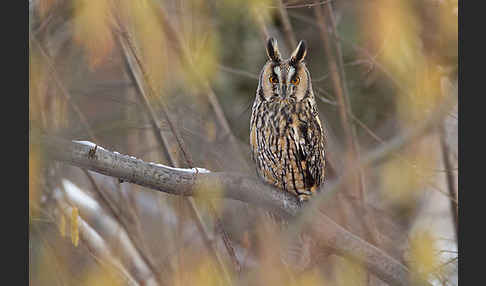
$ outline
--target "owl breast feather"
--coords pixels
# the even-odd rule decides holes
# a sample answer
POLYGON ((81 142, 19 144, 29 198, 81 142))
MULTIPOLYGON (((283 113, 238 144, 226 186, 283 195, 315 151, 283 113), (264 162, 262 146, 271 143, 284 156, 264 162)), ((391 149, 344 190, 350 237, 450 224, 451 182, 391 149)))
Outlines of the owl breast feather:
POLYGON ((324 172, 324 163, 323 140, 319 119, 316 115, 315 108, 306 101, 283 105, 278 102, 263 102, 255 106, 252 114, 250 140, 253 155, 256 165, 258 174, 266 181, 283 190, 288 191, 302 199, 306 199, 316 191, 323 180, 324 172))

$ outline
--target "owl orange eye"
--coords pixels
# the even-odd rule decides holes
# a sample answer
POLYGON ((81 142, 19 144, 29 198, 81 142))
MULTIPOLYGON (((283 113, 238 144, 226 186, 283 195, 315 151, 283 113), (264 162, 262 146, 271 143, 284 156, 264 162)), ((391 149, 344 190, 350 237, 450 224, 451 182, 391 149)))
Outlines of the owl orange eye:
POLYGON ((298 77, 296 77, 292 79, 291 82, 292 84, 297 85, 300 83, 300 78, 298 77))
POLYGON ((277 77, 276 77, 272 75, 271 77, 270 75, 269 81, 274 84, 277 83, 278 83, 278 81, 277 77))

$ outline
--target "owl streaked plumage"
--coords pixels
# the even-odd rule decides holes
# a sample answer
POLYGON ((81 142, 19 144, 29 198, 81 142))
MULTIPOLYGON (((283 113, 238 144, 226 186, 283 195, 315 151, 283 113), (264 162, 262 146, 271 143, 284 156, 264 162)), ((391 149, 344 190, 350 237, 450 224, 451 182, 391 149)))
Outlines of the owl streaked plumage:
POLYGON ((252 157, 256 164, 257 173, 267 182, 278 188, 296 195, 301 201, 306 200, 317 191, 324 180, 325 159, 324 154, 324 136, 319 118, 309 72, 304 62, 307 50, 305 42, 301 41, 289 59, 282 59, 275 39, 269 38, 267 45, 268 60, 260 73, 258 86, 252 110, 250 125, 250 141, 252 152, 252 157))

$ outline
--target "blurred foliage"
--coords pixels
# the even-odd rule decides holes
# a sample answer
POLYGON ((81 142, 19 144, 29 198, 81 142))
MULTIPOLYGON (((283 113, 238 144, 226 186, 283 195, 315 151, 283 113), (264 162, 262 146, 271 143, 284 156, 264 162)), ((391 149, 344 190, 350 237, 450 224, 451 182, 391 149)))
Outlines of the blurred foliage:
POLYGON ((196 262, 192 261, 189 269, 184 269, 182 273, 174 273, 174 277, 173 281, 170 285, 190 285, 213 286, 220 286, 227 285, 223 278, 223 276, 221 275, 216 263, 210 257, 206 256, 207 257, 199 257, 196 262))
POLYGON ((412 281, 419 281, 418 279, 426 280, 430 279, 433 272, 438 268, 439 262, 437 255, 436 240, 430 232, 426 230, 420 230, 414 233, 410 239, 410 266, 412 278, 412 281))
MULTIPOLYGON (((201 80, 212 80, 218 70, 217 64, 219 61, 220 52, 218 34, 213 31, 206 26, 206 30, 204 27, 191 32, 191 34, 186 36, 188 39, 188 48, 192 57, 191 65, 184 65, 184 83, 193 84, 196 89, 201 80)), ((206 25, 201 25, 200 27, 206 25)))
POLYGON ((383 186, 383 194, 386 199, 397 207, 407 208, 410 207, 415 207, 416 203, 421 197, 424 188, 429 180, 435 176, 433 169, 437 164, 437 156, 433 151, 434 146, 429 143, 425 144, 417 144, 411 147, 405 152, 400 155, 402 156, 397 156, 387 162, 381 166, 382 175, 380 176, 383 186))
POLYGON ((105 268, 101 268, 97 265, 93 265, 92 269, 88 269, 81 279, 79 285, 94 286, 120 286, 125 285, 124 282, 117 273, 105 268))
POLYGON ((74 41, 82 46, 87 53, 90 67, 94 68, 100 65, 102 61, 107 59, 113 48, 114 44, 114 40, 110 25, 112 20, 111 13, 111 1, 109 0, 90 1, 82 0, 73 0, 74 10, 73 21, 74 29, 73 33, 74 41))
MULTIPOLYGON (((337 35, 329 33, 335 57, 337 46, 341 49, 353 121, 361 153, 379 148, 383 142, 419 125, 442 103, 444 96, 443 81, 457 87, 458 59, 458 0, 391 0, 359 1, 275 0, 225 1, 195 0, 33 0, 29 5, 29 123, 31 139, 41 133, 79 140, 91 140, 87 127, 96 135, 96 144, 152 162, 168 163, 148 119, 149 115, 139 96, 139 88, 131 78, 119 40, 126 39, 143 69, 144 89, 150 89, 149 103, 168 142, 167 150, 183 165, 187 163, 160 107, 165 103, 174 128, 178 130, 194 164, 212 171, 253 171, 248 150, 249 120, 259 73, 266 60, 265 33, 276 38, 284 58, 295 48, 288 45, 278 6, 284 3, 296 40, 306 39, 308 47, 306 62, 311 74, 321 120, 328 134, 327 154, 340 164, 345 157, 343 129, 328 67, 329 55, 325 52, 313 9, 332 5, 337 35), (234 147, 220 115, 227 120, 238 146, 234 147), (80 112, 87 120, 87 126, 81 123, 80 112), (214 90, 215 98, 208 96, 209 89, 214 90), (240 152, 245 160, 237 159, 236 152, 240 152)), ((182 199, 128 184, 99 183, 100 194, 79 168, 60 166, 45 159, 41 145, 29 143, 29 187, 30 281, 32 285, 125 285, 119 273, 105 266, 79 236, 79 211, 74 202, 68 202, 72 209, 71 217, 59 214, 58 200, 66 197, 59 185, 60 178, 69 178, 91 197, 96 199, 109 216, 128 232, 136 250, 147 255, 142 261, 152 261, 158 271, 159 279, 169 285, 226 285, 219 263, 228 269, 234 284, 256 285, 373 285, 365 267, 346 257, 328 256, 302 243, 289 255, 281 232, 283 225, 269 223, 256 208, 229 200, 212 200, 216 213, 223 221, 243 270, 238 274, 220 239, 220 232, 206 204, 209 198, 203 196, 197 200, 202 222, 206 224, 211 241, 223 258, 219 262, 208 251, 197 227, 182 199)), ((398 260, 406 262, 415 278, 434 280, 438 275, 450 280, 448 284, 457 284, 454 271, 437 271, 443 259, 438 254, 437 234, 433 230, 411 232, 417 217, 430 198, 432 183, 442 182, 443 167, 437 137, 432 133, 394 154, 382 165, 370 167, 366 174, 367 199, 383 240, 384 248, 398 260)), ((114 258, 124 262, 119 234, 103 237, 110 230, 100 228, 100 217, 83 215, 83 219, 105 239, 114 258)), ((350 231, 359 233, 351 217, 350 231)), ((127 267, 129 272, 136 268, 135 259, 127 267)), ((439 194, 439 199, 449 204, 447 195, 439 194)), ((201 194, 207 190, 204 185, 197 185, 201 194)))
POLYGON ((72 209, 71 218, 71 240, 74 246, 77 247, 79 243, 79 224, 78 220, 79 216, 79 211, 77 207, 73 207, 72 209))
POLYGON ((131 43, 137 45, 136 48, 140 58, 145 64, 145 71, 149 81, 156 92, 160 90, 167 81, 168 66, 172 64, 168 59, 167 50, 167 46, 164 31, 150 0, 144 0, 140 1, 117 1, 122 21, 127 21, 127 33, 132 33, 131 43))
POLYGON ((347 259, 339 259, 336 268, 336 284, 344 286, 347 285, 367 285, 367 275, 365 269, 358 263, 349 258, 347 259))

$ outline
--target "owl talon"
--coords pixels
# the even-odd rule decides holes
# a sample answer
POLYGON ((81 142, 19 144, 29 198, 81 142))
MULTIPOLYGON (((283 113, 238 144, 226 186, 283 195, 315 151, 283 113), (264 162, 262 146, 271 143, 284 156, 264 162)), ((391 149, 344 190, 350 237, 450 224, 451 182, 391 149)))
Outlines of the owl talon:
POLYGON ((309 200, 311 196, 306 194, 302 194, 304 193, 298 195, 299 202, 301 202, 301 203, 309 200))

